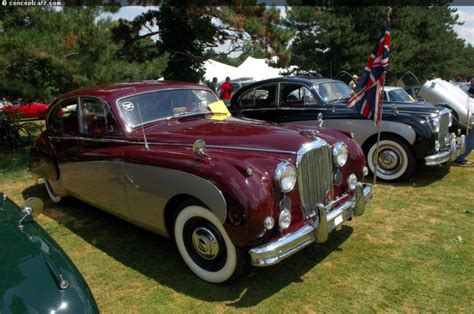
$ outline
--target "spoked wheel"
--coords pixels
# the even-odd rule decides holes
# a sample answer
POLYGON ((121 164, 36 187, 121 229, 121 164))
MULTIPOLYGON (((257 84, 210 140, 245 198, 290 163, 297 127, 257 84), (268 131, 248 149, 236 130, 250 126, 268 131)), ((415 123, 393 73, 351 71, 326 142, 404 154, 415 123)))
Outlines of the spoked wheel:
POLYGON ((64 198, 56 194, 50 183, 46 178, 45 181, 45 186, 49 197, 53 203, 57 204, 61 204, 64 202, 64 198))
MULTIPOLYGON (((385 136, 379 143, 379 153, 377 161, 378 162, 377 177, 386 181, 393 181, 410 177, 414 172, 416 165, 416 161, 411 147, 402 140, 398 138, 390 136, 385 136)), ((377 152, 377 144, 375 141, 369 148, 367 152, 367 161, 369 169, 373 174, 375 171, 375 164, 377 152)))
POLYGON ((236 279, 242 273, 245 268, 245 260, 242 253, 237 250, 231 241, 218 218, 209 210, 201 206, 193 205, 184 208, 178 215, 175 222, 174 229, 175 240, 179 251, 183 259, 187 265, 197 276, 206 281, 213 283, 228 283, 236 279))

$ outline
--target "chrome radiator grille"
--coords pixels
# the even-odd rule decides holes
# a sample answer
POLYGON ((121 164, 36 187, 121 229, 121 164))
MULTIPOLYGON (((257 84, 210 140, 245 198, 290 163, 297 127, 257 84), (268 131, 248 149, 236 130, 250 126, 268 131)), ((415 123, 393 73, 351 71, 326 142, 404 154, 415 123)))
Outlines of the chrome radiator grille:
POLYGON ((310 216, 320 203, 325 204, 327 203, 325 199, 328 191, 333 191, 332 158, 331 150, 325 141, 319 140, 314 142, 307 144, 298 151, 298 160, 297 164, 298 178, 298 185, 300 194, 301 202, 305 212, 306 217, 310 216))
POLYGON ((440 147, 443 148, 448 145, 449 145, 448 132, 449 134, 449 111, 447 110, 443 110, 440 114, 440 123, 438 136, 438 140, 440 144, 440 147))

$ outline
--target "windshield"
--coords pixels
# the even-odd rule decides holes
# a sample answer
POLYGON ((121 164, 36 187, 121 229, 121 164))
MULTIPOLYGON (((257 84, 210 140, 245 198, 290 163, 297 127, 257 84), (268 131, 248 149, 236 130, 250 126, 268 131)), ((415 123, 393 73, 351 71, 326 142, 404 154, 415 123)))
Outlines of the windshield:
POLYGON ((400 88, 401 89, 394 89, 388 92, 389 96, 389 100, 393 102, 408 102, 413 103, 414 101, 405 90, 400 88))
POLYGON ((315 83, 314 87, 319 96, 326 102, 331 102, 337 100, 350 99, 352 91, 345 83, 338 81, 330 81, 332 82, 327 82, 316 84, 315 83))
POLYGON ((218 101, 217 97, 212 93, 206 90, 196 89, 180 89, 174 90, 159 91, 147 93, 125 98, 118 101, 118 105, 122 116, 127 124, 131 128, 157 120, 175 117, 176 116, 183 116, 209 113, 208 105, 214 102, 218 101))

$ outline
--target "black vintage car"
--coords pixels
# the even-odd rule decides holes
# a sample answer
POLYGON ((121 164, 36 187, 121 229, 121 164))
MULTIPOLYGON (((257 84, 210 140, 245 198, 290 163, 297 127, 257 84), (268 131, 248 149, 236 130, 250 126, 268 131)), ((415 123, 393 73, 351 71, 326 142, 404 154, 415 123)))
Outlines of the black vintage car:
MULTIPOLYGON (((320 112, 324 120, 323 125, 353 133, 354 137, 364 150, 369 168, 373 172, 375 168, 377 129, 373 121, 365 118, 355 111, 347 107, 347 101, 351 95, 351 89, 341 81, 330 79, 317 79, 301 77, 280 77, 250 84, 238 90, 231 99, 231 112, 238 116, 281 123, 304 125, 316 125, 320 112)), ((452 115, 449 109, 410 99, 402 88, 386 88, 384 100, 379 151, 377 176, 381 179, 391 181, 411 177, 419 159, 429 166, 445 163, 457 157, 464 148, 464 138, 458 138, 449 130, 452 125, 452 115), (407 96, 404 100, 402 93, 407 96)))

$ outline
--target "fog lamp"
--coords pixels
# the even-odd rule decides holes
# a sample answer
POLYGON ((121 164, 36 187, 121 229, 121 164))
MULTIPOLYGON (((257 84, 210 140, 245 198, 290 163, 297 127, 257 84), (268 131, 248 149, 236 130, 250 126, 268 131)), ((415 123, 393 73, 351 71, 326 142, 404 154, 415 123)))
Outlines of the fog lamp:
POLYGON ((347 181, 347 182, 349 190, 355 190, 357 182, 357 178, 355 174, 352 173, 348 176, 347 181))
POLYGON ((369 174, 369 170, 367 166, 364 166, 362 169, 363 175, 364 177, 368 175, 369 174))
POLYGON ((274 219, 272 217, 268 216, 269 217, 266 217, 264 221, 264 225, 265 229, 270 230, 274 227, 274 219))
POLYGON ((285 209, 281 211, 279 217, 279 226, 282 230, 286 229, 290 226, 292 217, 290 211, 286 209, 285 209))

